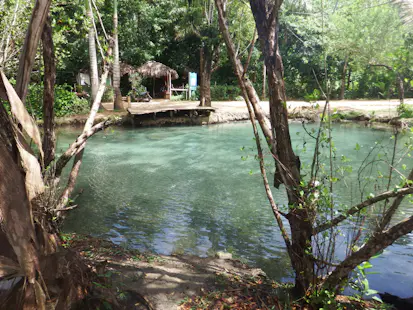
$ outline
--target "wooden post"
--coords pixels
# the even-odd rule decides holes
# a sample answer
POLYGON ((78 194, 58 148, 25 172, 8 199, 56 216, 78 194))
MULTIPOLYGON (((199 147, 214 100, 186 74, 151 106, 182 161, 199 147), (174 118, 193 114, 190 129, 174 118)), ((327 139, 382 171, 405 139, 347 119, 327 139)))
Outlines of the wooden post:
POLYGON ((151 97, 155 98, 155 78, 153 78, 153 96, 151 97))
POLYGON ((172 84, 171 80, 172 81, 171 77, 171 73, 169 71, 168 76, 169 80, 168 84, 170 97, 169 99, 171 98, 172 94, 172 84))
POLYGON ((172 89, 171 84, 171 76, 170 72, 168 72, 167 77, 167 86, 166 99, 171 99, 172 94, 171 87, 172 89))

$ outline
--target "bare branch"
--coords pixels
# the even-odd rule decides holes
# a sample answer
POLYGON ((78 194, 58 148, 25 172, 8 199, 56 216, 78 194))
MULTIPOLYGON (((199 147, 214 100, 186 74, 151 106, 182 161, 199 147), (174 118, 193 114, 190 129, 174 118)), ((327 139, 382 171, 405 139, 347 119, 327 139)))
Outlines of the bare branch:
MULTIPOLYGON (((386 212, 383 217, 379 225, 377 230, 380 231, 385 229, 389 224, 394 215, 401 203, 405 197, 405 195, 401 196, 399 196, 394 200, 392 205, 391 206, 386 212)), ((407 179, 409 180, 413 180, 413 168, 407 179)))
POLYGON ((326 279, 325 284, 324 282, 325 287, 333 288, 340 284, 343 279, 347 278, 349 273, 356 267, 395 242, 400 237, 413 231, 413 216, 412 216, 400 222, 389 229, 380 233, 376 233, 369 239, 365 245, 341 262, 337 267, 326 279))
POLYGON ((367 207, 384 200, 395 197, 405 196, 413 193, 413 188, 406 184, 406 186, 400 189, 396 190, 392 190, 384 192, 374 197, 370 198, 351 208, 345 213, 340 215, 326 223, 319 226, 314 229, 314 235, 326 230, 336 225, 345 220, 350 216, 362 210, 367 207))
POLYGON ((245 62, 243 76, 244 77, 248 70, 248 69, 252 55, 257 37, 256 35, 257 31, 256 26, 254 29, 253 39, 252 37, 251 44, 249 45, 251 45, 248 56, 246 63, 245 62))

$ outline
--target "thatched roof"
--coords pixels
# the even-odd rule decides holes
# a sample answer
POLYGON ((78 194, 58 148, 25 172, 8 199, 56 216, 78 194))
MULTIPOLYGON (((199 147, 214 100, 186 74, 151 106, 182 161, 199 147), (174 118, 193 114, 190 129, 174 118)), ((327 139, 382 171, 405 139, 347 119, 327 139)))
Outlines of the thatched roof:
POLYGON ((174 70, 163 64, 155 61, 149 61, 135 70, 137 72, 146 77, 153 78, 159 78, 167 76, 169 72, 170 73, 172 79, 176 79, 179 77, 178 73, 174 70))
POLYGON ((137 70, 137 68, 133 66, 123 62, 120 62, 120 70, 121 76, 123 76, 127 74, 130 74, 128 75, 135 73, 137 70))

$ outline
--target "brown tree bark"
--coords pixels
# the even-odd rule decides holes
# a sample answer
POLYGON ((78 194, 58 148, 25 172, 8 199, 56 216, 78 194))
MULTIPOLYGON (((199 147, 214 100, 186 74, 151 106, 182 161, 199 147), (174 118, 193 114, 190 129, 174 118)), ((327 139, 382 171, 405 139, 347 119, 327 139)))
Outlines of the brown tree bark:
POLYGON ((51 3, 51 0, 37 0, 33 9, 32 16, 30 21, 21 55, 20 54, 19 67, 17 74, 16 85, 15 89, 22 102, 24 102, 27 95, 28 87, 30 80, 30 76, 35 58, 38 44, 40 40, 44 25, 46 21, 51 3))
POLYGON ((267 71, 268 81, 271 123, 273 128, 275 141, 276 156, 278 157, 277 170, 275 185, 284 184, 287 192, 290 211, 287 217, 289 221, 291 229, 291 251, 290 255, 296 275, 295 287, 298 294, 303 294, 308 289, 314 276, 314 263, 312 257, 311 243, 312 241, 312 222, 309 216, 309 211, 304 208, 298 208, 300 201, 299 189, 300 179, 300 162, 298 157, 294 153, 291 142, 288 123, 288 117, 285 88, 284 84, 282 59, 278 47, 278 35, 277 30, 279 9, 281 5, 282 1, 278 0, 270 3, 264 0, 251 0, 250 5, 255 21, 267 71))
POLYGON ((259 100, 254 88, 247 77, 243 73, 243 68, 235 53, 235 48, 230 37, 225 18, 224 5, 222 0, 216 0, 218 11, 220 27, 222 33, 241 88, 246 93, 264 133, 276 163, 278 175, 277 182, 285 184, 291 209, 287 217, 290 223, 292 232, 289 252, 296 275, 296 287, 300 294, 308 288, 314 273, 313 260, 311 256, 311 249, 312 227, 306 210, 296 208, 300 199, 298 194, 300 181, 299 160, 292 150, 291 139, 289 134, 288 119, 283 74, 282 60, 276 44, 276 25, 280 3, 267 3, 267 1, 251 1, 250 4, 257 24, 258 35, 265 58, 265 65, 267 69, 270 105, 271 127, 264 121, 265 117, 259 107, 259 100))
POLYGON ((253 108, 253 111, 258 122, 265 137, 267 143, 272 149, 273 141, 273 135, 270 122, 269 121, 261 107, 259 98, 251 82, 248 77, 244 75, 244 68, 241 63, 236 54, 236 50, 229 33, 225 16, 224 9, 224 2, 221 0, 216 0, 215 2, 217 7, 219 22, 220 29, 223 36, 224 41, 226 45, 229 57, 233 65, 235 74, 237 78, 238 82, 243 94, 247 95, 249 101, 253 108))
POLYGON ((209 47, 205 46, 200 48, 200 106, 204 106, 209 107, 211 106, 211 86, 212 68, 213 56, 211 51, 209 47))
POLYGON ((348 60, 348 56, 347 55, 344 61, 342 74, 341 79, 341 88, 340 93, 339 100, 343 100, 344 98, 346 85, 346 81, 348 60))
POLYGON ((44 163, 44 167, 48 167, 55 157, 55 145, 56 141, 54 115, 54 89, 56 77, 56 69, 54 49, 51 24, 51 20, 49 16, 44 26, 42 34, 44 70, 44 82, 43 105, 43 141, 44 163))

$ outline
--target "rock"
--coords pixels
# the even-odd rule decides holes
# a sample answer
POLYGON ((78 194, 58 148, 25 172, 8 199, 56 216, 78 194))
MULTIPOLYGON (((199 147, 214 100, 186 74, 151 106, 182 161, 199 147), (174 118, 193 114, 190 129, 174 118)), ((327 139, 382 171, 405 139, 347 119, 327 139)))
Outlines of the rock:
POLYGON ((253 277, 260 277, 267 278, 267 275, 266 274, 262 269, 258 268, 253 268, 252 270, 251 268, 251 273, 253 277))
POLYGON ((409 298, 401 298, 397 296, 385 292, 384 294, 380 293, 379 294, 381 298, 385 303, 393 305, 396 309, 400 310, 409 309, 413 309, 413 297, 409 298))
POLYGON ((223 252, 220 251, 216 253, 215 256, 216 258, 223 259, 232 259, 232 255, 231 253, 223 252))

